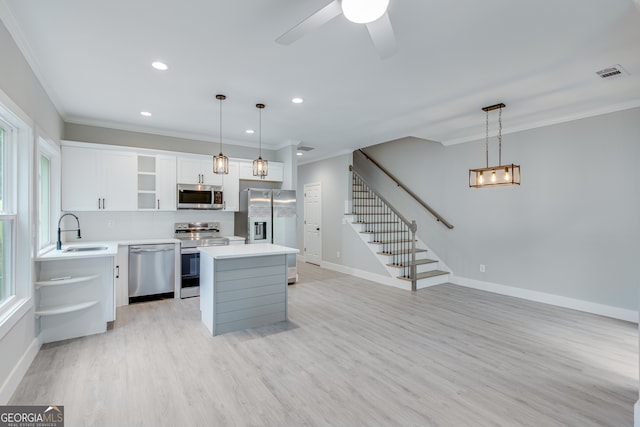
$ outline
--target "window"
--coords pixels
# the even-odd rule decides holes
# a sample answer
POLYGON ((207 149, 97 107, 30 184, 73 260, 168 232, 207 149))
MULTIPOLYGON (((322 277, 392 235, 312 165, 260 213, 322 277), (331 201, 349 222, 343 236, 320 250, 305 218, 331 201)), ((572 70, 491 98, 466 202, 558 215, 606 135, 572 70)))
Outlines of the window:
POLYGON ((10 194, 9 187, 14 180, 12 176, 10 145, 7 137, 11 130, 10 126, 5 121, 0 121, 0 306, 4 304, 10 296, 14 295, 13 260, 14 235, 15 221, 16 217, 12 202, 9 196, 10 194))
POLYGON ((33 245, 32 232, 33 228, 30 202, 35 188, 33 176, 35 170, 34 157, 35 159, 32 121, 0 90, 0 338, 4 336, 33 305, 32 293, 33 245))
POLYGON ((41 251, 46 249, 55 242, 55 237, 54 233, 56 228, 56 223, 60 207, 60 170, 61 156, 59 146, 52 141, 39 136, 38 141, 38 202, 38 249, 41 251))
POLYGON ((50 202, 51 184, 50 186, 51 177, 50 173, 51 169, 51 161, 46 155, 42 154, 40 156, 39 169, 39 221, 38 225, 39 231, 39 247, 42 248, 50 243, 51 228, 50 219, 50 214, 51 206, 50 202))

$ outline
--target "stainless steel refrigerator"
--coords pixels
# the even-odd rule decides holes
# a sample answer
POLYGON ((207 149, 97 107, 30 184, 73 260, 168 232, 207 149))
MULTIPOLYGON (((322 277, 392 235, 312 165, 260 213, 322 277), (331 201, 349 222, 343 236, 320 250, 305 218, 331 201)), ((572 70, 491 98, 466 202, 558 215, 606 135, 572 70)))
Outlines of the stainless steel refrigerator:
MULTIPOLYGON (((297 244, 296 237, 296 192, 292 190, 268 189, 249 188, 240 192, 240 206, 239 211, 235 213, 234 234, 246 238, 247 244, 258 243, 271 243, 294 248, 297 244)), ((287 255, 288 273, 288 283, 294 283, 297 279, 296 254, 287 255)))

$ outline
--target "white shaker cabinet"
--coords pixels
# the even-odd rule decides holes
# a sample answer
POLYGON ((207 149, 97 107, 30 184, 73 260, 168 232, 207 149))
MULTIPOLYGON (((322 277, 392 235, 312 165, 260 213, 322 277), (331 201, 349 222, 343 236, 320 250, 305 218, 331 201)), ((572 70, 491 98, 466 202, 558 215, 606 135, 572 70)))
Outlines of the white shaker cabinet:
POLYGON ((139 154, 137 158, 137 206, 139 210, 151 210, 176 211, 176 157, 168 155, 155 155, 139 154))
POLYGON ((283 163, 274 161, 268 161, 268 165, 267 176, 262 179, 259 177, 253 175, 253 160, 240 160, 240 179, 244 180, 259 181, 265 181, 282 182, 284 174, 283 173, 283 163))
POLYGON ((199 184, 214 185, 218 186, 222 185, 222 176, 217 174, 213 173, 213 156, 199 155, 192 156, 180 156, 177 160, 177 183, 184 184, 199 184))
POLYGON ((224 211, 239 211, 239 182, 240 166, 239 161, 234 159, 229 159, 229 173, 222 176, 224 207, 224 211))
POLYGON ((100 210, 113 211, 129 211, 137 209, 136 190, 136 178, 137 156, 132 152, 63 146, 62 151, 62 211, 96 211, 100 210))

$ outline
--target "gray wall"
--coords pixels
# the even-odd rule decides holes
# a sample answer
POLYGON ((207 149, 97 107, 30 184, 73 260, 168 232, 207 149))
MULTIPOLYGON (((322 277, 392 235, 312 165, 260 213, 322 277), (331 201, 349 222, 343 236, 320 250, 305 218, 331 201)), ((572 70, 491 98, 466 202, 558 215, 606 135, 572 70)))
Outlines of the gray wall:
POLYGON ((0 66, 0 89, 6 93, 35 123, 49 137, 58 141, 63 135, 63 122, 54 105, 46 93, 4 25, 0 22, 0 52, 2 52, 2 66, 0 66))
POLYGON ((346 208, 345 204, 348 200, 351 181, 348 168, 353 157, 349 154, 299 166, 298 171, 298 227, 297 231, 298 247, 302 252, 304 248, 304 184, 321 183, 321 214, 322 261, 379 274, 388 274, 385 270, 351 227, 344 222, 346 208))
MULTIPOLYGON (((140 132, 129 131, 102 127, 69 123, 65 123, 63 139, 68 140, 122 146, 201 154, 213 155, 219 152, 219 142, 186 139, 140 132)), ((223 152, 228 157, 252 159, 257 158, 258 152, 257 147, 249 147, 233 145, 223 145, 223 152)), ((262 149, 263 157, 268 160, 277 160, 277 151, 262 149)))
MULTIPOLYGON (((51 101, 45 92, 4 25, 0 22, 0 52, 2 52, 2 66, 0 66, 0 89, 28 116, 32 119, 38 134, 43 133, 48 137, 57 140, 61 138, 63 125, 62 120, 51 101)), ((0 388, 9 379, 12 371, 18 364, 21 358, 30 347, 35 337, 35 320, 33 307, 8 330, 2 328, 3 332, 0 336, 0 388)), ((36 193, 32 187, 29 217, 31 230, 35 230, 35 214, 34 210, 36 193)), ((28 280, 31 287, 32 275, 24 274, 19 277, 28 280)), ((31 242, 31 248, 36 244, 30 236, 19 236, 31 242)), ((34 186, 37 181, 34 172, 31 181, 34 186)), ((1 401, 6 397, 3 393, 0 404, 5 403, 1 401)), ((12 390, 1 389, 6 393, 12 390)), ((31 362, 27 356, 27 363, 31 362)))
MULTIPOLYGON (((387 187, 385 195, 404 211, 418 220, 420 238, 446 262, 456 276, 531 290, 627 309, 636 310, 638 306, 637 286, 640 275, 640 196, 640 179, 635 170, 640 159, 640 108, 623 111, 503 136, 503 162, 521 164, 523 184, 519 187, 472 189, 468 187, 468 169, 484 166, 484 140, 447 147, 428 141, 409 139, 368 147, 367 151, 456 227, 452 231, 445 228, 393 187, 387 187), (479 272, 480 263, 486 266, 486 273, 479 272)), ((493 137, 490 143, 490 165, 497 164, 497 143, 493 137)))

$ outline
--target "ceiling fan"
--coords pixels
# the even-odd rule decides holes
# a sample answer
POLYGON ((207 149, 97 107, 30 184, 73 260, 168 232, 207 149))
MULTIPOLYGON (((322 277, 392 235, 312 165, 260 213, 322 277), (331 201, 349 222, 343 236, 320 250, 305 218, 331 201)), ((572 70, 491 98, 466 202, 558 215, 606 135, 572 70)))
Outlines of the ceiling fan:
POLYGON ((360 24, 365 24, 374 45, 381 59, 385 59, 396 53, 397 49, 394 32, 387 11, 389 0, 334 0, 311 15, 276 39, 278 43, 288 45, 299 39, 308 33, 325 24, 342 13, 349 21, 360 24))

